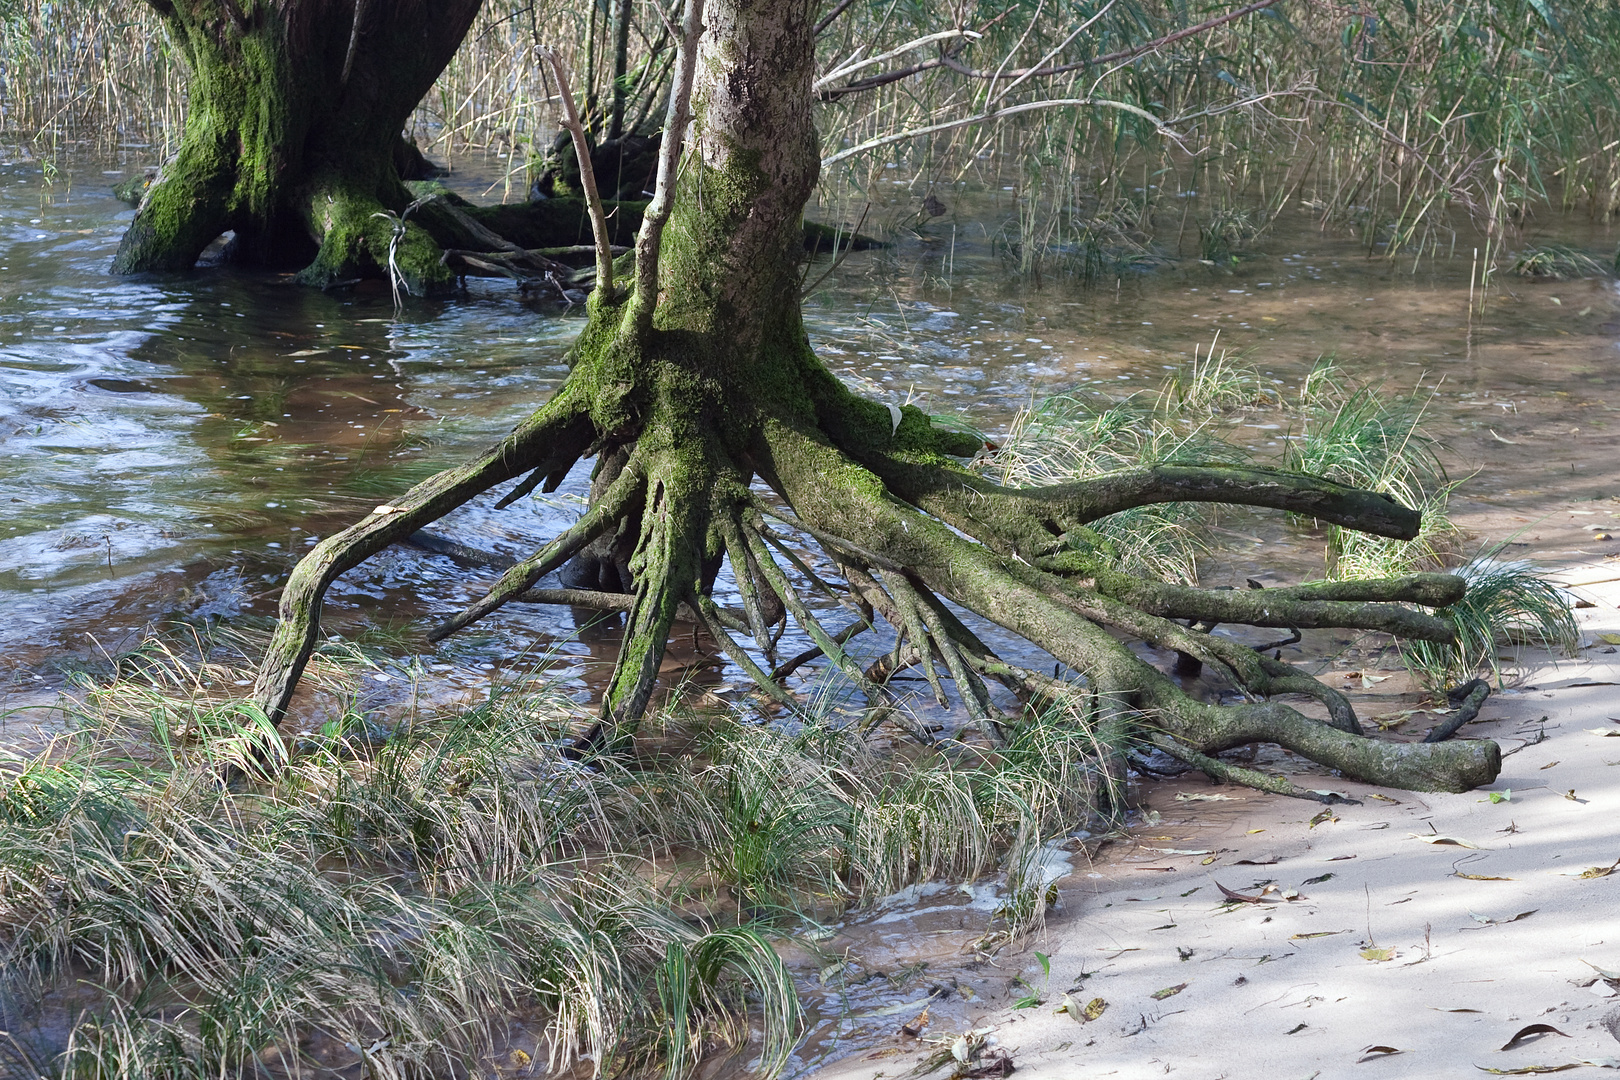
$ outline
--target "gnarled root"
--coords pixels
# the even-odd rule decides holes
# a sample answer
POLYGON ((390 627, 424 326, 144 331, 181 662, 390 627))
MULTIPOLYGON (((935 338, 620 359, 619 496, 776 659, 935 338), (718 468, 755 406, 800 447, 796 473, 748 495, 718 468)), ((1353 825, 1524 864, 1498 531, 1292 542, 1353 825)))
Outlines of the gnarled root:
POLYGON ((1270 741, 1363 782, 1426 790, 1462 790, 1492 780, 1500 767, 1500 748, 1484 740, 1404 745, 1366 737, 1345 697, 1279 659, 1195 628, 1226 622, 1279 627, 1340 626, 1382 630, 1428 640, 1450 640, 1451 626, 1410 603, 1439 607, 1460 598, 1464 585, 1449 574, 1235 592, 1166 585, 1120 573, 1086 523, 1097 513, 1165 495, 1230 499, 1321 515, 1388 534, 1410 533, 1416 516, 1384 498, 1315 479, 1261 470, 1212 469, 1201 489, 1196 469, 1141 470, 1056 489, 1008 491, 969 476, 938 453, 957 445, 917 416, 877 417, 863 432, 859 405, 791 418, 693 375, 688 354, 637 319, 633 302, 614 326, 615 309, 596 302, 582 345, 593 347, 558 396, 498 448, 469 466, 435 476, 367 520, 319 544, 290 580, 257 691, 271 719, 281 718, 314 640, 321 596, 335 575, 491 486, 530 472, 500 504, 543 484, 550 490, 591 445, 601 454, 586 515, 530 558, 508 567, 485 596, 429 634, 435 641, 513 601, 575 603, 626 613, 624 641, 595 725, 575 748, 581 755, 624 746, 652 699, 671 628, 682 612, 778 704, 800 708, 781 680, 819 653, 868 699, 868 725, 892 718, 922 742, 932 737, 894 706, 887 684, 899 672, 915 666, 942 705, 948 676, 972 721, 993 746, 1005 735, 987 680, 1001 682, 1026 706, 1078 698, 1115 777, 1123 775, 1124 747, 1139 739, 1223 777, 1294 795, 1291 785, 1212 757, 1237 745, 1270 741), (1223 676, 1246 699, 1230 706, 1200 702, 1126 647, 1131 639, 1174 650, 1223 676), (1001 659, 958 618, 947 601, 969 609, 1050 653, 1085 683, 1052 678, 1001 659), (821 544, 844 583, 823 580, 768 517, 821 544), (877 660, 858 661, 845 646, 881 618, 894 630, 894 647, 877 660), (627 593, 535 587, 572 558, 598 568, 580 580, 627 593), (717 606, 709 593, 722 560, 729 560, 743 601, 739 612, 717 606), (796 623, 815 646, 770 670, 782 626, 796 623), (703 425, 719 401, 750 420, 743 440, 703 425), (829 598, 855 617, 840 629, 830 630, 809 594, 829 598), (1309 718, 1275 698, 1303 694, 1325 706, 1327 722, 1309 718), (757 473, 793 510, 766 505, 748 487, 757 473), (638 383, 617 361, 627 356, 651 375, 638 383))

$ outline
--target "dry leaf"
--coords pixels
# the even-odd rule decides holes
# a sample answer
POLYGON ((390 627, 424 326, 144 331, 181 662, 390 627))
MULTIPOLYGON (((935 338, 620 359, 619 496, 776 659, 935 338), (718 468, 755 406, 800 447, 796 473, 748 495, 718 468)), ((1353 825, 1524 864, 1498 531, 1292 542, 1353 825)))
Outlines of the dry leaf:
POLYGON ((930 1015, 929 1010, 926 1006, 913 1020, 900 1028, 900 1034, 911 1038, 919 1038, 930 1022, 930 1015))
POLYGON ((1331 880, 1335 875, 1332 873, 1326 873, 1307 879, 1302 882, 1302 886, 1318 884, 1331 880))
POLYGON ((1497 1075, 1525 1075, 1558 1072, 1580 1067, 1580 1062, 1555 1065, 1536 1065, 1510 1069, 1500 1069, 1481 1066, 1475 1066, 1487 1073, 1497 1075))
POLYGON ((1362 1052, 1363 1056, 1357 1059, 1358 1064, 1366 1061, 1378 1059, 1402 1053, 1406 1051, 1391 1046, 1381 1045, 1375 1045, 1364 1048, 1362 1052))
POLYGON ((1175 801, 1194 802, 1240 801, 1231 796, 1217 793, 1192 793, 1180 792, 1175 795, 1175 801))
POLYGON ((1611 645, 1620 645, 1620 634, 1610 633, 1600 633, 1595 636, 1600 640, 1611 645))
POLYGON ((1320 824, 1327 822, 1337 822, 1340 818, 1329 808, 1322 811, 1310 819, 1308 825, 1313 828, 1320 824))
POLYGON ((1166 848, 1148 847, 1144 850, 1152 851, 1164 854, 1187 856, 1197 856, 1208 855, 1212 853, 1209 849, 1188 849, 1166 848))
POLYGON ((1534 1036, 1548 1034, 1556 1035, 1568 1038, 1567 1034, 1550 1025, 1543 1023, 1536 1023, 1524 1027, 1514 1034, 1507 1043, 1500 1047, 1498 1051, 1505 1051, 1513 1049, 1534 1036))
POLYGON ((1280 856, 1273 854, 1254 858, 1237 860, 1234 865, 1253 865, 1257 866, 1274 865, 1280 861, 1280 856))
POLYGON ((1462 839, 1438 834, 1409 834, 1411 838, 1418 839, 1425 843, 1433 845, 1443 845, 1458 846, 1470 849, 1481 850, 1478 845, 1462 839))
POLYGON ((1530 909, 1504 919, 1496 919, 1469 912, 1470 916, 1480 925, 1473 927, 1465 927, 1461 929, 1476 929, 1494 925, 1504 925, 1522 920, 1534 914, 1538 909, 1530 909))
POLYGON ((1560 763, 1558 760, 1554 760, 1540 767, 1539 766, 1539 771, 1544 771, 1553 767, 1560 763))
POLYGON ((1085 1007, 1082 1013, 1083 1018, 1087 1021, 1094 1021, 1102 1015, 1108 1006, 1107 1002, 1100 997, 1091 1000, 1085 1007))
POLYGON ((1591 729, 1585 729, 1590 733, 1602 737, 1620 737, 1620 728, 1611 728, 1607 729, 1601 728, 1593 728, 1591 729))
POLYGON ((1188 987, 1189 983, 1180 983, 1154 992, 1149 996, 1155 1000, 1164 1000, 1178 994, 1188 987))
POLYGON ((1385 962, 1393 959, 1397 951, 1391 947, 1368 947, 1360 950, 1360 955, 1365 959, 1375 962, 1385 962))
POLYGON ((1376 800, 1398 805, 1400 805, 1400 801, 1389 796, 1378 793, 1369 793, 1366 797, 1376 800))
POLYGON ((1087 1018, 1084 1014, 1084 1008, 1072 994, 1066 993, 1062 997, 1060 1006, 1054 1010, 1054 1015, 1065 1013, 1078 1023, 1085 1023, 1087 1018))
POLYGON ((1345 933, 1350 932, 1349 930, 1341 930, 1339 931, 1327 931, 1293 934, 1289 940, 1312 940, 1345 933))
POLYGON ((1488 881, 1510 881, 1515 880, 1514 878, 1502 876, 1480 875, 1458 872, 1454 872, 1453 876, 1469 880, 1488 881))
POLYGON ((1611 971, 1584 960, 1581 962, 1585 963, 1595 971, 1603 978, 1607 980, 1615 980, 1620 981, 1620 971, 1611 971))
POLYGON ((1238 893, 1228 889, 1219 882, 1215 882, 1217 888, 1229 902, 1252 904, 1270 903, 1275 901, 1268 899, 1265 895, 1253 896, 1238 893))
POLYGON ((1614 863, 1606 866, 1593 866, 1578 870, 1561 871, 1559 875, 1586 879, 1593 879, 1606 877, 1614 873, 1616 869, 1620 869, 1620 859, 1614 863))

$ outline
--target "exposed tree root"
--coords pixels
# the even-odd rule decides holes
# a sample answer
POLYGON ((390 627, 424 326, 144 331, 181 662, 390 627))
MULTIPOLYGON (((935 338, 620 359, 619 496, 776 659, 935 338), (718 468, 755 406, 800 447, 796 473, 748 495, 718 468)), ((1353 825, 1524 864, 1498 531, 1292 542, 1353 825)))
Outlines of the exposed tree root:
MULTIPOLYGON (((1157 466, 1042 488, 1001 488, 961 463, 981 448, 976 439, 938 429, 915 406, 896 410, 852 395, 813 354, 798 309, 800 216, 819 162, 809 121, 810 17, 800 0, 707 0, 688 0, 678 71, 695 72, 693 148, 676 170, 678 146, 661 148, 659 194, 642 221, 633 266, 612 267, 607 220, 594 211, 598 282, 564 388, 509 439, 474 463, 427 480, 363 522, 320 543, 294 572, 255 693, 273 721, 284 714, 315 638, 322 594, 338 574, 473 497, 526 473, 500 506, 542 485, 551 491, 581 456, 597 456, 590 510, 571 528, 501 574, 486 596, 433 632, 436 640, 512 601, 572 603, 625 613, 624 640, 595 725, 577 748, 584 755, 624 746, 652 700, 671 627, 683 612, 775 702, 800 708, 781 680, 819 653, 868 699, 870 718, 906 719, 890 699, 889 680, 915 666, 941 703, 949 680, 969 717, 994 745, 1008 725, 989 683, 1006 686, 1027 709, 1063 700, 1088 729, 1116 781, 1131 742, 1147 742, 1234 781, 1297 795, 1287 783, 1216 761, 1211 755, 1245 743, 1272 742, 1364 782, 1426 790, 1461 791, 1496 777, 1501 753, 1493 741, 1396 744, 1364 736, 1348 700, 1287 663, 1201 630, 1222 622, 1291 629, 1339 625, 1449 642, 1450 626, 1412 604, 1441 608, 1462 596, 1464 582, 1447 574, 1240 592, 1175 587, 1121 573, 1091 523, 1124 509, 1162 501, 1228 502, 1304 515, 1389 537, 1416 536, 1421 516, 1386 496, 1307 476, 1257 468, 1157 466), (1228 706, 1199 701, 1127 647, 1133 639, 1178 651, 1221 675, 1244 700, 1228 706), (999 657, 951 610, 954 603, 1056 657, 1069 677, 1049 676, 999 657), (880 620, 895 634, 888 655, 862 663, 845 646, 880 620), (741 593, 740 612, 713 603, 714 577, 727 561, 741 593), (777 665, 776 643, 791 620, 815 647, 777 665), (821 547, 843 582, 813 569, 795 547, 806 536, 821 547), (1274 699, 1304 693, 1327 708, 1325 724, 1274 699), (848 609, 854 620, 832 631, 817 597, 848 609), (762 480, 782 503, 766 505, 750 486, 762 480), (536 587, 561 566, 565 588, 536 587), (582 585, 609 590, 589 603, 582 585)), ((678 76, 665 130, 681 131, 686 99, 678 76)))

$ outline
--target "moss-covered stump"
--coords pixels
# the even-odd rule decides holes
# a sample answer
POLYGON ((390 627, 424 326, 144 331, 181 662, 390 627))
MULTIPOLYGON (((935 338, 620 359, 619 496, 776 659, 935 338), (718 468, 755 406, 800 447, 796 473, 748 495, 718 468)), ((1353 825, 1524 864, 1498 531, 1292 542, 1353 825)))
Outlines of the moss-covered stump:
MULTIPOLYGON (((584 554, 597 568, 570 582, 627 589, 625 638, 594 729, 577 749, 596 754, 625 741, 650 702, 672 625, 683 609, 725 654, 789 710, 799 705, 770 672, 777 663, 778 626, 791 618, 872 703, 874 720, 893 715, 885 682, 900 670, 918 667, 943 702, 946 678, 989 740, 1018 718, 1000 715, 986 685, 996 680, 1033 708, 1059 699, 1103 744, 1148 741, 1227 778, 1300 795, 1288 782, 1220 762, 1211 755, 1245 742, 1272 741, 1363 781, 1422 790, 1460 790, 1494 779, 1501 759, 1495 743, 1394 744, 1365 736, 1345 698, 1284 662, 1188 626, 1193 621, 1383 629, 1426 640, 1449 640, 1450 626, 1411 605, 1442 606, 1462 596, 1463 583, 1445 574, 1241 594, 1166 586, 1117 571, 1090 525, 1110 513, 1161 501, 1230 502, 1297 513, 1387 536, 1415 536, 1420 515, 1384 496, 1308 476, 1233 467, 1151 467, 1049 488, 1006 489, 984 480, 961 460, 981 448, 975 439, 934 427, 919 408, 896 409, 855 396, 815 357, 800 314, 801 214, 820 167, 811 110, 812 24, 806 0, 687 0, 688 27, 701 15, 708 32, 676 64, 690 74, 693 137, 677 172, 673 150, 660 160, 658 194, 644 212, 628 280, 602 260, 616 280, 599 280, 565 385, 503 444, 400 495, 362 522, 319 543, 293 572, 254 692, 271 719, 283 717, 316 636, 322 596, 335 575, 492 487, 517 480, 502 503, 557 484, 582 454, 598 455, 591 507, 575 525, 499 576, 485 597, 429 634, 442 639, 516 599, 565 601, 571 590, 530 591, 546 575, 584 554), (1233 707, 1199 702, 1129 649, 1137 639, 1193 656, 1251 699, 1233 707), (997 657, 945 603, 965 607, 1057 657, 1077 677, 1064 682, 997 657), (794 580, 811 581, 782 529, 820 544, 844 579, 826 586, 854 616, 840 629, 824 625, 794 580), (863 668, 842 644, 881 618, 898 637, 890 656, 863 668), (728 562, 742 594, 740 610, 722 610, 708 594, 721 563, 728 562), (1310 719, 1277 698, 1302 693, 1327 706, 1329 722, 1310 719), (749 488, 757 476, 791 509, 763 504, 749 488)), ((668 127, 680 147, 685 95, 675 92, 668 127)))
POLYGON ((187 269, 211 241, 226 231, 235 231, 239 257, 255 265, 301 269, 302 280, 319 285, 386 272, 390 257, 412 290, 428 289, 451 279, 430 236, 413 223, 396 239, 394 221, 412 202, 397 165, 402 124, 455 53, 482 0, 416 0, 404 4, 373 0, 149 0, 190 70, 190 95, 182 146, 148 190, 114 260, 115 273, 187 269))

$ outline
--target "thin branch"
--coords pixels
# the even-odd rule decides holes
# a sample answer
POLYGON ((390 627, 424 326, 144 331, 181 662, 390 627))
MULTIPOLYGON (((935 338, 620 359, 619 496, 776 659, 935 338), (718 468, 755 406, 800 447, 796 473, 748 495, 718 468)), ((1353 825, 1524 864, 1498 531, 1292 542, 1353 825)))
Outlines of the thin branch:
POLYGON ((927 70, 943 67, 972 78, 994 80, 1010 77, 1016 80, 1014 85, 1030 78, 1043 78, 1110 63, 1134 59, 1180 40, 1218 27, 1252 13, 1274 5, 1281 0, 1259 0, 1240 9, 1150 41, 1102 56, 1047 68, 1035 67, 1010 71, 982 71, 960 63, 953 54, 943 51, 939 57, 903 68, 862 79, 844 86, 822 89, 820 96, 824 101, 877 88, 927 70))
POLYGON ((1149 122, 1160 134, 1179 142, 1180 136, 1157 117, 1136 105, 1098 97, 1043 100, 987 110, 972 116, 879 137, 841 151, 821 161, 821 167, 825 169, 839 162, 881 147, 986 121, 1044 109, 1066 107, 1103 107, 1116 109, 1133 114, 1149 122))
POLYGON ((610 237, 605 213, 596 183, 586 134, 573 97, 566 71, 559 56, 553 50, 541 48, 539 52, 540 58, 549 64, 558 85, 564 116, 561 124, 570 133, 580 169, 581 186, 586 200, 596 247, 597 279, 595 288, 604 299, 611 299, 613 292, 613 260, 610 237))
POLYGON ((927 35, 914 39, 887 52, 868 58, 850 61, 816 80, 812 85, 812 92, 821 90, 834 81, 866 68, 878 65, 921 47, 943 41, 960 39, 975 40, 983 36, 974 31, 954 29, 927 35))
POLYGON ((813 30, 813 36, 819 36, 853 4, 855 0, 841 0, 837 5, 817 22, 813 30))
POLYGON ((1117 0, 1110 0, 1097 13, 1083 23, 1058 45, 1048 52, 1034 67, 1016 76, 1012 82, 992 98, 992 102, 1003 99, 1015 88, 1033 76, 1033 71, 1049 61, 1070 44, 1073 40, 1103 17, 1114 5, 1117 0))
POLYGON ((672 209, 680 156, 691 114, 691 98, 699 39, 704 29, 702 22, 704 0, 686 0, 683 23, 678 41, 675 71, 660 149, 654 195, 644 214, 643 223, 636 240, 635 279, 633 305, 639 318, 650 322, 657 295, 658 265, 662 232, 672 209))
POLYGON ((1189 37, 1202 33, 1279 3, 1281 0, 1257 0, 1242 8, 1138 45, 1097 57, 1042 69, 1038 67, 1007 72, 987 72, 970 68, 947 56, 941 58, 944 65, 959 73, 973 78, 992 79, 1005 77, 1030 78, 1041 78, 1138 57, 1189 37))

